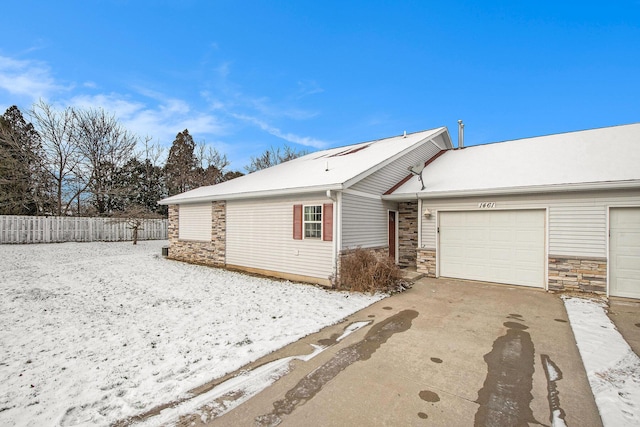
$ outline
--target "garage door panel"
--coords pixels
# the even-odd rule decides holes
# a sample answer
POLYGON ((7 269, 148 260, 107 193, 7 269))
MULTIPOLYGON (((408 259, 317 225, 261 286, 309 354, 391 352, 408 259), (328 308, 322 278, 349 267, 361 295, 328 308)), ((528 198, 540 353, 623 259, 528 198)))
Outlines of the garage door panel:
POLYGON ((439 215, 440 235, 439 258, 441 276, 521 285, 544 287, 544 273, 545 215, 543 209, 534 211, 490 211, 444 212, 439 215))
POLYGON ((611 208, 610 213, 610 276, 610 295, 634 298, 640 298, 640 208, 611 208))

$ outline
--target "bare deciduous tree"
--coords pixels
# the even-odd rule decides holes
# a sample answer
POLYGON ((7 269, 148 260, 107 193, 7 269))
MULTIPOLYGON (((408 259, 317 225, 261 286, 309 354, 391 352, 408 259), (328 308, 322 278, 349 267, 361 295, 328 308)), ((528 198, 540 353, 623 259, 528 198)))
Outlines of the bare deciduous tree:
POLYGON ((268 168, 276 165, 308 154, 306 150, 297 151, 293 148, 285 144, 283 147, 272 147, 266 150, 259 157, 251 157, 251 165, 245 166, 245 170, 249 173, 268 168))
POLYGON ((99 215, 109 214, 115 207, 110 204, 112 198, 120 196, 121 188, 116 185, 118 169, 124 165, 131 157, 137 143, 137 137, 129 132, 121 126, 115 116, 109 114, 102 109, 87 109, 83 110, 73 110, 74 124, 73 139, 84 160, 80 174, 91 190, 93 204, 99 215))
POLYGON ((78 146, 73 136, 74 132, 74 117, 73 110, 69 107, 61 111, 56 110, 41 99, 32 109, 30 113, 35 127, 41 138, 42 144, 42 163, 53 184, 54 202, 54 214, 59 215, 66 214, 74 200, 86 189, 88 182, 82 181, 80 172, 83 158, 78 146))

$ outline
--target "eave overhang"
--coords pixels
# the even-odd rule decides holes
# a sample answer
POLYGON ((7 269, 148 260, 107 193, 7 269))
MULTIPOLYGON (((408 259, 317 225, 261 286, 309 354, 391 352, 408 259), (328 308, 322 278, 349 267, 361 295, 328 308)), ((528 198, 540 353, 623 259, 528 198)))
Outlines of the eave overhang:
POLYGON ((188 204, 226 200, 251 199, 287 196, 315 193, 323 193, 327 191, 338 191, 343 189, 343 184, 334 184, 332 185, 327 185, 298 188, 283 189, 248 192, 244 192, 225 194, 188 197, 178 198, 172 200, 172 197, 161 200, 157 204, 164 205, 188 204))
POLYGON ((495 195, 510 195, 570 192, 640 189, 640 180, 628 180, 626 181, 608 181, 587 183, 562 184, 527 186, 476 189, 441 191, 424 191, 412 193, 406 193, 383 195, 381 199, 392 201, 409 201, 421 199, 430 199, 453 198, 495 195))

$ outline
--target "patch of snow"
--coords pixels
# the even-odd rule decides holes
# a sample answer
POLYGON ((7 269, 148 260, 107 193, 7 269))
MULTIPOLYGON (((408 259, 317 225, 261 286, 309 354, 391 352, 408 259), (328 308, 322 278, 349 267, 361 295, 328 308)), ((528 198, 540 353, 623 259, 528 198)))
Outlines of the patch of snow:
POLYGON ((187 398, 190 390, 235 370, 260 357, 338 321, 384 297, 331 291, 318 287, 249 276, 227 271, 166 260, 159 255, 166 241, 144 241, 135 246, 128 242, 106 243, 73 243, 30 245, 0 245, 0 425, 28 426, 37 425, 104 425, 145 412, 158 405, 187 398))
POLYGON ((551 426, 554 427, 567 427, 566 423, 562 417, 562 413, 560 409, 554 409, 552 413, 552 422, 551 426))
POLYGON ((628 345, 606 313, 604 304, 598 301, 572 297, 563 297, 571 325, 600 415, 605 426, 640 426, 640 359, 628 345))
MULTIPOLYGON (((176 423, 182 415, 194 413, 206 405, 215 405, 215 416, 219 417, 245 402, 272 384, 290 371, 290 363, 294 360, 309 361, 329 347, 311 344, 313 351, 307 355, 291 356, 275 360, 252 370, 243 372, 239 375, 223 382, 208 392, 203 393, 176 406, 164 409, 157 415, 134 425, 141 427, 145 427, 169 425, 176 423), (231 400, 218 401, 226 395, 241 396, 231 400)), ((340 341, 358 330, 371 323, 371 321, 364 321, 351 323, 336 341, 340 341)))

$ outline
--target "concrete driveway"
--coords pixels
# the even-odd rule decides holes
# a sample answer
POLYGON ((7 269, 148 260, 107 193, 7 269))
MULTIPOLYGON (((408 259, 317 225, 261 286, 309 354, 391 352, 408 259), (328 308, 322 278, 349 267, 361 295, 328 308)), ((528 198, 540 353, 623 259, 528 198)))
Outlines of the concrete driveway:
POLYGON ((601 422, 562 302, 558 296, 540 290, 443 279, 420 279, 410 291, 383 300, 335 325, 307 337, 246 367, 250 370, 280 358, 312 353, 311 343, 332 346, 309 361, 296 360, 291 363, 291 370, 266 389, 229 412, 216 418, 207 413, 182 417, 181 425, 202 425, 204 420, 214 426, 263 426, 278 425, 357 426, 362 425, 391 426, 550 425, 553 413, 568 425, 599 426, 601 422), (342 340, 336 340, 350 324, 362 321, 373 322, 342 340))

